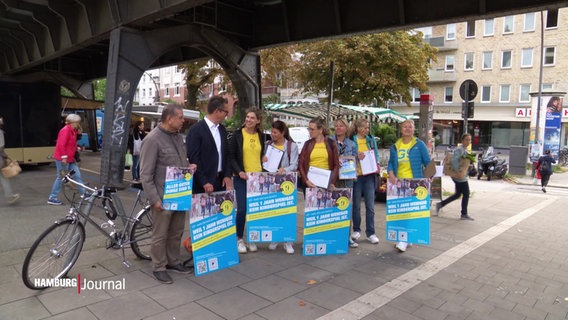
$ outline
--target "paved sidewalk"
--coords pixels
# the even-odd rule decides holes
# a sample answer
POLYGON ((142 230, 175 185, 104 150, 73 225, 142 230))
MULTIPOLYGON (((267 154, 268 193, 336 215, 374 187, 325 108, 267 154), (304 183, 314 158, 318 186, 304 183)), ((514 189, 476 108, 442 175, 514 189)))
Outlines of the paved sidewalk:
MULTIPOLYGON (((153 279, 149 262, 135 259, 131 252, 127 252, 132 266, 129 270, 122 265, 119 251, 106 250, 103 240, 88 228, 85 249, 69 275, 91 280, 124 280, 126 290, 83 290, 79 295, 75 288, 33 291, 26 288, 20 278, 21 266, 27 250, 38 235, 55 219, 64 215, 67 207, 47 206, 45 202, 55 173, 53 167, 27 168, 14 182, 14 189, 22 193, 22 200, 12 207, 0 201, 0 217, 4 222, 0 227, 0 319, 318 319, 568 319, 568 258, 566 223, 567 191, 568 173, 552 175, 549 193, 544 194, 525 178, 516 179, 523 184, 514 184, 503 181, 471 180, 470 213, 476 221, 459 221, 459 201, 452 203, 431 219, 431 246, 411 246, 406 253, 399 253, 384 238, 384 203, 376 203, 376 224, 381 244, 373 245, 362 238, 359 248, 351 249, 348 255, 317 257, 302 257, 300 243, 295 243, 296 255, 287 255, 281 248, 272 252, 262 245, 257 253, 240 254, 241 263, 237 266, 197 278, 193 275, 173 275, 175 282, 171 285, 160 284, 153 279)), ((88 180, 96 181, 98 154, 84 153, 83 174, 88 180)), ((443 177, 445 193, 454 191, 452 181, 443 177)), ((298 220, 299 227, 303 217, 300 213, 298 220)), ((298 227, 299 240, 302 229, 298 227)))

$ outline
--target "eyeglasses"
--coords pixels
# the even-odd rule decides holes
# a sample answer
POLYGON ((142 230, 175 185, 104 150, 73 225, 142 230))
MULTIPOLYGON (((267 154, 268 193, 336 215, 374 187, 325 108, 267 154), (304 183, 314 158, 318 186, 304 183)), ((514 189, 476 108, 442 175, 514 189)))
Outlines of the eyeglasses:
POLYGON ((224 109, 219 109, 221 108, 217 109, 218 111, 222 112, 226 115, 227 115, 229 111, 224 109))

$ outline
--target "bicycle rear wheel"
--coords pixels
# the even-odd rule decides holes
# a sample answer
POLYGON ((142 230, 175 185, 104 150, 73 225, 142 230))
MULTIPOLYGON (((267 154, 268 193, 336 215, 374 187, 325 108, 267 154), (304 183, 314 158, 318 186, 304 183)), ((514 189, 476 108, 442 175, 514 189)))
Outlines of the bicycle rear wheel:
POLYGON ((152 240, 152 232, 153 222, 151 208, 148 206, 143 209, 143 210, 138 216, 136 221, 132 227, 130 235, 131 247, 136 256, 144 260, 151 260, 150 252, 152 240))
POLYGON ((52 286, 53 282, 52 279, 59 279, 66 276, 67 272, 71 269, 77 260, 82 249, 85 238, 85 231, 82 223, 69 220, 65 220, 57 222, 44 231, 33 244, 27 254, 22 269, 22 279, 25 285, 30 289, 39 290, 52 286))

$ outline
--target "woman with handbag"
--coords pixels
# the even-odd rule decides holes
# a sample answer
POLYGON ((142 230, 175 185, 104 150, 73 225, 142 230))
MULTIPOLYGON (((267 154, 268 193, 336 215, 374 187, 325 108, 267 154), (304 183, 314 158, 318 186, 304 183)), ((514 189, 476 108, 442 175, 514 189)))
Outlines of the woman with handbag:
MULTIPOLYGON (((17 193, 13 193, 10 180, 0 173, 0 183, 3 187, 4 195, 9 204, 15 203, 19 199, 20 195, 17 193)), ((9 159, 5 151, 5 145, 4 132, 1 128, 3 125, 3 119, 4 118, 0 117, 0 168, 3 168, 9 164, 9 159)))
POLYGON ((131 168, 132 178, 135 182, 140 180, 140 149, 142 141, 146 135, 144 126, 144 122, 140 121, 136 121, 131 134, 128 141, 128 145, 127 150, 131 153, 132 157, 132 163, 131 168))

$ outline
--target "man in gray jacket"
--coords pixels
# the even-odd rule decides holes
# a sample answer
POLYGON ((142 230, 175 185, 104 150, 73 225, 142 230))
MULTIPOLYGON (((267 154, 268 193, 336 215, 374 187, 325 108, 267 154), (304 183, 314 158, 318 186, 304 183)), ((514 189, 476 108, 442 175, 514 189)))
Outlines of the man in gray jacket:
POLYGON ((196 165, 190 165, 187 159, 185 145, 182 137, 179 133, 184 121, 183 114, 183 109, 180 105, 170 104, 163 109, 160 125, 149 133, 142 142, 140 154, 141 158, 140 175, 142 185, 152 206, 153 226, 151 253, 153 268, 153 274, 158 281, 169 284, 174 282, 166 270, 186 274, 192 270, 182 265, 180 258, 180 246, 185 224, 186 211, 165 210, 162 205, 167 166, 182 167, 188 167, 195 170, 196 165))

